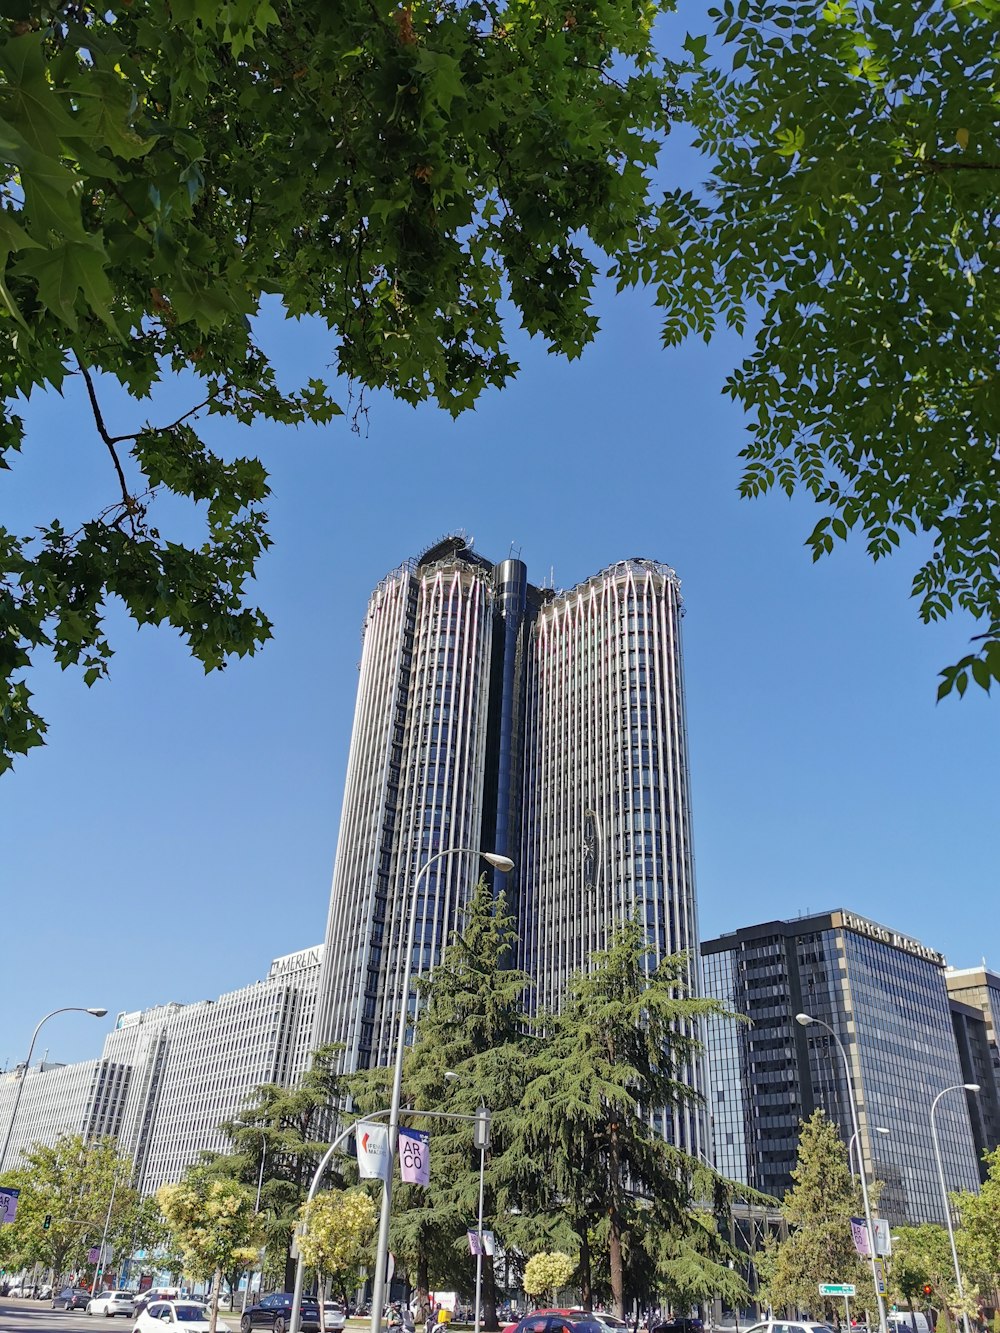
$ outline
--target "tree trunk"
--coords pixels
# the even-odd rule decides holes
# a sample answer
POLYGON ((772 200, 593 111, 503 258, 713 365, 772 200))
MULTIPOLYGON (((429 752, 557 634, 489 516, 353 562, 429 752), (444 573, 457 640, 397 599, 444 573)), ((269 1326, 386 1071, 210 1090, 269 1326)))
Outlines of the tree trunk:
POLYGON ((415 1269, 417 1296, 417 1309, 415 1313, 415 1323, 419 1331, 421 1325, 426 1322, 431 1306, 429 1286, 428 1264, 426 1252, 421 1245, 417 1252, 415 1269))
POLYGON ((580 1239, 580 1259, 579 1264, 580 1278, 581 1304, 586 1311, 591 1312, 593 1307, 591 1260, 589 1245, 589 1234, 586 1218, 575 1228, 580 1239))
POLYGON ((291 1248, 290 1245, 285 1257, 284 1286, 283 1290, 290 1292, 294 1290, 297 1263, 291 1254, 291 1248))
POLYGON ((612 1125, 610 1134, 609 1165, 610 1204, 609 1209, 609 1272, 614 1314, 621 1319, 625 1319, 623 1255, 619 1201, 622 1186, 620 1157, 617 1125, 612 1125))
POLYGON ((496 1305, 496 1288, 493 1257, 484 1254, 483 1260, 481 1311, 482 1321, 482 1328, 489 1333, 496 1333, 499 1328, 496 1305))
POLYGON ((217 1268, 214 1277, 211 1297, 210 1316, 210 1333, 216 1333, 218 1317, 218 1309, 220 1296, 222 1277, 222 1273, 221 1268, 217 1268))

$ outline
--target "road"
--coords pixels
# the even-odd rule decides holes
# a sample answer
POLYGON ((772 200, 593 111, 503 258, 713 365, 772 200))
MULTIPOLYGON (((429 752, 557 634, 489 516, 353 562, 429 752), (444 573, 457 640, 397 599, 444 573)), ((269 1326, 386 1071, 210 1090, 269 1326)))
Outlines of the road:
MULTIPOLYGON (((83 1312, 69 1312, 51 1309, 50 1301, 23 1300, 16 1298, 0 1298, 0 1333, 132 1333, 134 1321, 120 1315, 109 1318, 98 1316, 88 1316, 83 1312)), ((225 1302, 220 1310, 219 1333, 226 1333, 227 1326, 231 1333, 236 1333, 239 1328, 239 1309, 230 1314, 225 1302)))

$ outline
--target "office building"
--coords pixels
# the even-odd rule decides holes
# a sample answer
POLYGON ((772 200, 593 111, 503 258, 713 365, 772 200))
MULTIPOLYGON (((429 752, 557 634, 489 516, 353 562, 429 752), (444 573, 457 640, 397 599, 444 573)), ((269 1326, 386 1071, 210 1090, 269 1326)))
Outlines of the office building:
POLYGON ((1000 1052, 997 1041, 997 1033, 1000 1026, 1000 977, 984 965, 965 969, 948 968, 944 977, 952 1003, 953 1020, 966 1082, 980 1084, 980 1093, 968 1093, 969 1110, 980 1166, 980 1178, 985 1180, 987 1171, 981 1155, 1000 1146, 1000 1052))
MULTIPOLYGON (((400 1004, 409 912, 417 876, 433 855, 450 847, 495 850, 514 859, 514 871, 494 876, 518 920, 521 965, 532 978, 531 1006, 558 1005, 566 980, 608 942, 615 925, 638 912, 648 933, 651 967, 666 953, 697 950, 680 637, 681 603, 677 575, 664 564, 639 558, 620 561, 566 592, 534 586, 517 558, 493 564, 461 538, 448 538, 389 574, 373 592, 364 622, 358 692, 328 921, 326 955, 317 1008, 316 1040, 343 1042, 347 1069, 391 1063, 400 1004)), ((444 857, 419 877, 413 974, 432 967, 454 931, 482 866, 475 852, 444 857)), ((701 1117, 698 1112, 663 1130, 675 1142, 701 1145, 701 1117)), ((687 1079, 700 1087, 698 1068, 687 1079)))
POLYGON ((178 1180, 203 1151, 227 1151, 229 1144, 218 1125, 236 1118, 253 1099, 256 1087, 269 1083, 291 1086, 308 1064, 322 945, 273 960, 266 979, 213 999, 189 1004, 167 1004, 136 1012, 118 1014, 114 1031, 105 1039, 104 1056, 132 1068, 131 1086, 118 1129, 119 1149, 133 1160, 135 1185, 150 1194, 164 1183, 178 1180))
POLYGON ((23 1154, 37 1144, 52 1146, 60 1136, 80 1135, 88 1139, 117 1135, 120 1129, 132 1073, 130 1065, 106 1058, 70 1064, 42 1062, 26 1070, 23 1065, 0 1075, 0 1125, 6 1127, 10 1122, 19 1085, 23 1079, 23 1087, 6 1159, 6 1169, 18 1169, 23 1154))
POLYGON ((292 1086, 310 1064, 316 995, 323 950, 321 944, 272 960, 266 979, 213 999, 187 1004, 170 1003, 117 1016, 114 1030, 105 1038, 103 1058, 70 1065, 42 1064, 24 1074, 23 1067, 0 1075, 0 1126, 9 1123, 19 1079, 26 1077, 7 1160, 9 1168, 17 1165, 22 1151, 36 1142, 52 1146, 61 1135, 79 1134, 88 1139, 109 1135, 117 1139, 119 1151, 133 1161, 135 1185, 147 1194, 177 1179, 207 1151, 227 1152, 229 1145, 218 1125, 238 1117, 264 1083, 292 1086))
MULTIPOLYGON (((846 1144, 851 1138, 851 1114, 842 1061, 835 1043, 819 1025, 798 1026, 794 1015, 803 1011, 829 1024, 846 1048, 855 1090, 861 1157, 869 1177, 884 1182, 879 1211, 895 1225, 945 1221, 929 1122, 931 1101, 939 1090, 966 1082, 955 1037, 942 955, 910 937, 851 912, 840 910, 793 920, 766 922, 702 943, 705 991, 750 1022, 716 1017, 707 1028, 710 1101, 717 1169, 778 1197, 788 1189, 796 1159, 799 1123, 821 1107, 840 1128, 846 1144)), ((948 1190, 977 1189, 979 1180, 975 1145, 964 1094, 960 1090, 941 1100, 936 1117, 948 1190)))

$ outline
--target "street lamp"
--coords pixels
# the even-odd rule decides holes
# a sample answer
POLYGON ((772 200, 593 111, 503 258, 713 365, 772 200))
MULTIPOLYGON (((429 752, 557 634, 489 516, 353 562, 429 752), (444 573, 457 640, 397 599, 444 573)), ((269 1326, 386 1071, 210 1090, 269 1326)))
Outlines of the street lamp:
MULTIPOLYGON (((475 1314, 474 1333, 480 1333, 481 1325, 483 1256, 484 1252, 483 1235, 485 1158, 490 1142, 492 1112, 481 1104, 472 1118, 474 1125, 474 1146, 480 1153, 479 1188, 477 1226, 475 1314)), ((444 1077, 447 1082, 459 1081, 462 1076, 451 1070, 445 1072, 444 1077)))
MULTIPOLYGON (((850 1174, 854 1176, 854 1153, 856 1150, 859 1169, 863 1173, 864 1167, 858 1130, 851 1135, 848 1145, 848 1159, 850 1174)), ((873 1126, 874 1132, 887 1137, 890 1133, 889 1128, 882 1126, 873 1126)))
MULTIPOLYGON (((254 1130, 261 1135, 261 1160, 258 1175, 254 1212, 255 1216, 259 1215, 260 1209, 260 1204, 268 1143, 266 1131, 258 1126, 248 1125, 242 1122, 234 1127, 254 1130)), ((247 1272, 247 1281, 242 1294, 241 1315, 245 1312, 252 1274, 252 1269, 247 1272)), ((262 1270, 265 1247, 261 1249, 259 1260, 262 1270)))
POLYGON ((944 1173, 935 1119, 935 1113, 938 1103, 947 1093, 962 1090, 975 1093, 980 1092, 980 1085, 970 1083, 950 1086, 940 1091, 933 1099, 930 1110, 930 1122, 937 1169, 944 1207, 945 1217, 959 1296, 963 1304, 962 1316, 964 1333, 970 1333, 970 1326, 968 1314, 964 1307, 964 1290, 958 1258, 944 1173))
POLYGON ((99 1019, 107 1015, 107 1008, 87 1008, 70 1006, 56 1009, 45 1015, 37 1024, 32 1035, 22 1075, 18 1083, 6 1136, 0 1155, 0 1173, 3 1172, 19 1106, 38 1034, 44 1023, 59 1013, 70 1012, 87 1013, 99 1019))
MULTIPOLYGON (((879 1286, 879 1281, 876 1264, 874 1233, 867 1179, 862 1162, 860 1176, 868 1241, 869 1255, 878 1310, 880 1333, 888 1333, 885 1306, 879 1286)), ((799 1013, 795 1015, 797 1023, 805 1027, 814 1024, 822 1027, 833 1037, 842 1059, 848 1090, 848 1097, 853 1134, 852 1138, 859 1134, 854 1084, 846 1051, 839 1037, 832 1027, 824 1021, 805 1013, 799 1013)))
POLYGON ((391 1201, 392 1165, 397 1145, 410 984, 417 915, 418 891, 421 879, 437 861, 455 855, 479 856, 490 865, 505 873, 513 869, 514 863, 508 856, 466 847, 446 848, 430 857, 417 873, 412 888, 406 948, 403 963, 393 1079, 388 1130, 388 1146, 389 1168, 384 1181, 373 1285, 371 1317, 371 1333, 379 1333, 385 1296, 391 1201))

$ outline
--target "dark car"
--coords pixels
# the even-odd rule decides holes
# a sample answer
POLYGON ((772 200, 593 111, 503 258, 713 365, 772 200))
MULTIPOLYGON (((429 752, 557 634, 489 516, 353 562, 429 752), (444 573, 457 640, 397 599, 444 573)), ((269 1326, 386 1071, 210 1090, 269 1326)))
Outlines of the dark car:
POLYGON ((515 1333, 605 1333, 600 1324, 588 1316, 569 1311, 540 1310, 527 1315, 515 1325, 515 1333))
POLYGON ((704 1324, 702 1319, 695 1317, 680 1317, 655 1325, 649 1333, 703 1333, 704 1324))
POLYGON ((91 1298, 90 1292, 84 1288, 68 1286, 62 1289, 52 1298, 51 1309, 79 1310, 85 1310, 91 1298))
MULTIPOLYGON (((291 1322, 293 1293, 276 1293, 266 1297, 257 1304, 246 1309, 240 1320, 241 1333, 250 1333, 254 1329, 271 1329, 275 1333, 285 1333, 291 1322)), ((299 1325, 303 1333, 320 1333, 320 1313, 317 1301, 310 1297, 303 1297, 300 1306, 299 1325)))

